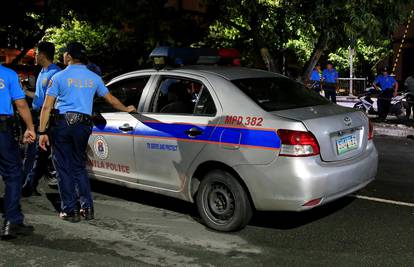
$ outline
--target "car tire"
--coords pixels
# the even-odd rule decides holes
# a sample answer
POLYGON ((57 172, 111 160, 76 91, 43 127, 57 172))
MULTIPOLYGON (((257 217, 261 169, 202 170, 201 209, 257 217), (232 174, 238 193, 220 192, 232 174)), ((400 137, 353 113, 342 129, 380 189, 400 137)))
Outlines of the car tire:
POLYGON ((213 170, 207 174, 201 182, 197 193, 196 202, 199 213, 206 225, 214 230, 226 232, 232 231, 236 231, 245 227, 250 220, 252 215, 252 209, 249 198, 246 191, 232 174, 221 170, 213 170))

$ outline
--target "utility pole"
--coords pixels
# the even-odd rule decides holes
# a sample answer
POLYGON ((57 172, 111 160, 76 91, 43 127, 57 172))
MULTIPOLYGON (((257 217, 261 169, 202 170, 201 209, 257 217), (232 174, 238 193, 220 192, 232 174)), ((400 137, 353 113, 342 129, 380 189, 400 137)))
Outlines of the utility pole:
POLYGON ((352 96, 353 94, 353 57, 355 53, 355 49, 350 46, 349 47, 349 60, 350 68, 349 79, 350 77, 349 86, 349 95, 352 96))

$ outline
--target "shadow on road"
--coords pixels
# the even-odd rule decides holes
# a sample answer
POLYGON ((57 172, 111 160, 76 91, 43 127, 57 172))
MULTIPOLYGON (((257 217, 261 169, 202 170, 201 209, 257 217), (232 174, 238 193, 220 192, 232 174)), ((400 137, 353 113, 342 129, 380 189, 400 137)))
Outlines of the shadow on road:
POLYGON ((328 216, 341 210, 351 204, 355 199, 349 197, 345 197, 317 208, 310 210, 302 212, 262 212, 258 211, 251 220, 250 225, 261 227, 271 228, 283 230, 293 229, 313 222, 328 216))
MULTIPOLYGON (((196 206, 194 204, 177 199, 154 193, 124 187, 99 181, 93 180, 91 183, 93 191, 106 195, 146 205, 168 210, 179 213, 189 215, 198 222, 201 222, 196 206)), ((344 208, 353 202, 355 198, 348 198, 346 197, 323 206, 304 212, 268 212, 256 211, 249 225, 261 227, 286 230, 296 228, 313 222, 335 213, 344 208)))
POLYGON ((189 215, 193 217, 198 217, 198 213, 196 207, 191 203, 185 201, 170 197, 158 194, 125 187, 113 184, 103 182, 95 180, 91 180, 92 191, 95 192, 113 197, 122 199, 146 205, 169 210, 175 212, 189 215))

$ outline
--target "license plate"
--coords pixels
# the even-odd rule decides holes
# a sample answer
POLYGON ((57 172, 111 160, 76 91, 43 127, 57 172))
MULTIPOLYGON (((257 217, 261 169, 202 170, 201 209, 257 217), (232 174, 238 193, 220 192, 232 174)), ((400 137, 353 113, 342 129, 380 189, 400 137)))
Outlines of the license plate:
POLYGON ((350 151, 357 149, 358 145, 356 135, 349 135, 336 140, 336 143, 338 155, 341 155, 350 151))

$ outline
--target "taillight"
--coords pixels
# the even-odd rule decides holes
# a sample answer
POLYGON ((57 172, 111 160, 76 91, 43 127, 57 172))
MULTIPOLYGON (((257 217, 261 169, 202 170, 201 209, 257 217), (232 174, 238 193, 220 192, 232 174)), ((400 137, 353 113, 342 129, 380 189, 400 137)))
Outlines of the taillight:
POLYGON ((313 134, 309 132, 289 130, 279 129, 277 133, 281 141, 281 145, 280 156, 297 157, 301 157, 319 155, 320 151, 318 142, 313 134))
POLYGON ((368 140, 372 140, 374 136, 374 127, 371 121, 369 121, 369 127, 368 136, 368 140))

